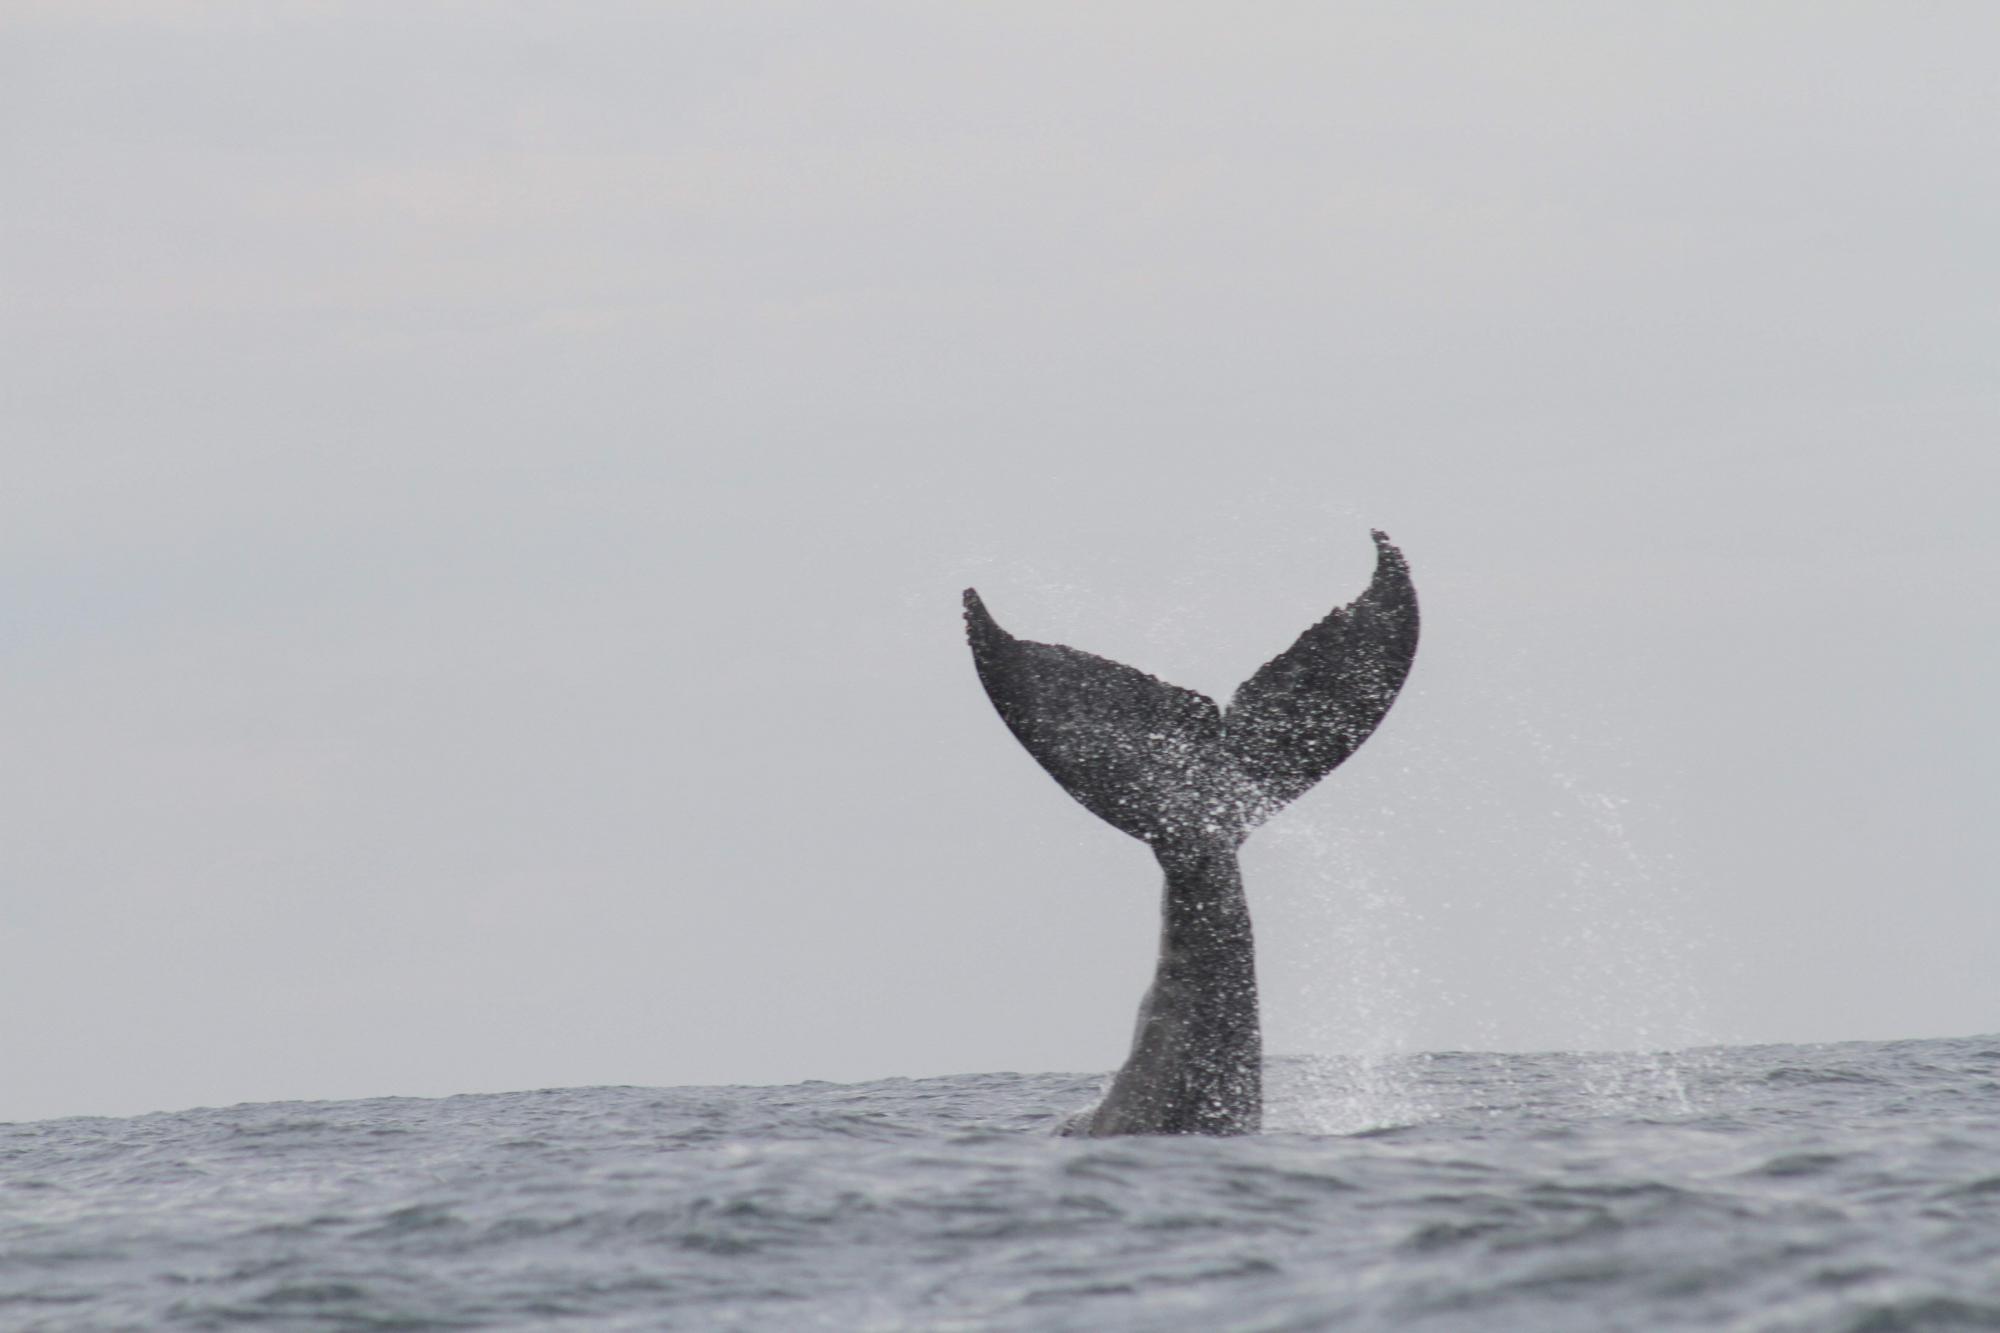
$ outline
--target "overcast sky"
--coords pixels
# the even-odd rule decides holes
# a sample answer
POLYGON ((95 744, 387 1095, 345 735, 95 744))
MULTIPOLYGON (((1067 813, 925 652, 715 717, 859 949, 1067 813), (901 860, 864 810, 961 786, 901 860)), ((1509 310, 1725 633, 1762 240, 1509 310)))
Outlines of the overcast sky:
POLYGON ((1012 632, 1098 651, 1219 697, 1369 577, 1373 525, 1406 550, 1424 603, 1424 643, 1407 692, 1373 741, 1247 848, 1270 1049, 1376 1053, 1932 1036, 2000 1030, 1995 824, 2000 474, 2000 7, 1966 3, 1095 5, 13 3, 0 7, 0 795, 0 1119, 310 1097, 1115 1067, 1153 961, 1158 874, 1147 852, 1064 797, 992 715, 963 644, 957 593, 973 583, 1012 632))

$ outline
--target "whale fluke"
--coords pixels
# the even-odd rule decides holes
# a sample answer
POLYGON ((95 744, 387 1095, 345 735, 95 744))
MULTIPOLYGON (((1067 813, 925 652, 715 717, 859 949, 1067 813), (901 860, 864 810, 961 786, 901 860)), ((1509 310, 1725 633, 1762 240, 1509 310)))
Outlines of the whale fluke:
POLYGON ((1405 559, 1384 534, 1376 530, 1377 564, 1369 589, 1316 624, 1239 686, 1225 712, 1209 698, 1116 662, 1066 646, 1018 639, 999 626, 972 588, 963 594, 967 631, 978 675, 997 712, 1022 745, 1070 795, 1109 824, 1150 844, 1166 875, 1160 962, 1140 1015, 1132 1053, 1102 1104, 1071 1127, 1090 1134, 1254 1131, 1261 1121, 1261 1056, 1251 931, 1235 852, 1248 833, 1305 792, 1352 754, 1386 716, 1411 668, 1418 641, 1418 606, 1405 559))
POLYGON ((1377 566, 1370 587, 1355 601, 1328 614, 1238 687, 1225 714, 1205 695, 1170 684, 1131 667, 1070 647, 1018 639, 999 626, 972 588, 963 594, 968 635, 979 676, 999 715, 1032 756, 1079 802, 1116 828, 1150 843, 1242 837, 1306 791, 1355 751, 1388 712, 1411 666, 1418 636, 1417 604, 1406 561, 1385 535, 1377 531, 1377 566))
POLYGON ((1264 800, 1248 827, 1254 827, 1301 795, 1348 758, 1377 727, 1396 698, 1415 658, 1419 621, 1415 592, 1404 557, 1382 531, 1374 530, 1378 561, 1370 586, 1356 601, 1335 610, 1303 633, 1291 647, 1261 667, 1235 691, 1224 719, 1225 744, 1244 772, 1252 774, 1264 800))
POLYGON ((996 710, 1020 742, 1072 797, 1116 828, 1148 842, 1161 842, 1210 815, 1212 798, 1229 787, 1230 766, 1220 747, 1224 721, 1214 702, 1198 692, 1174 686, 1131 667, 1066 646, 1017 639, 997 624, 973 589, 964 593, 968 633, 978 673, 996 710))

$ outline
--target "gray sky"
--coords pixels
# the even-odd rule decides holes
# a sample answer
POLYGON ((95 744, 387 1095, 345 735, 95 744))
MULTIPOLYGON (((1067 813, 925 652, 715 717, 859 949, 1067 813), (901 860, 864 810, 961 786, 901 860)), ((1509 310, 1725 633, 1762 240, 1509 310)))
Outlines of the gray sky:
POLYGON ((973 582, 1012 631, 1098 651, 1219 697, 1367 578, 1373 525, 1407 551, 1425 604, 1425 643, 1405 698, 1361 754, 1254 839, 1246 855, 1272 1049, 1376 1052, 1929 1036, 2000 1029, 1994 830, 2000 394, 2000 8, 1967 4, 1093 5, 15 4, 1 8, 0 413, 0 1119, 259 1100, 616 1083, 762 1082, 1117 1065, 1152 961, 1157 874, 1145 850, 1069 802, 991 715, 962 644, 956 594, 973 582))

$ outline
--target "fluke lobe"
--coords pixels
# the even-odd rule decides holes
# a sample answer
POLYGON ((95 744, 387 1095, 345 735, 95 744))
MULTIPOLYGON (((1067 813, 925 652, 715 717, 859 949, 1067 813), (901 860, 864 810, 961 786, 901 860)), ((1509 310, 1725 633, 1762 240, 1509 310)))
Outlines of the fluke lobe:
POLYGON ((973 589, 964 593, 965 620, 977 672, 999 715, 1020 742, 1072 797, 1113 826, 1149 844, 1165 873, 1160 953, 1153 982, 1142 1002, 1131 1052, 1101 1104, 1070 1121, 1064 1132, 1093 1135, 1257 1132, 1262 1118, 1262 1056, 1252 932, 1236 854, 1249 833, 1343 762, 1379 725, 1409 673, 1418 642, 1418 606, 1405 559, 1384 534, 1376 530, 1377 565, 1369 588, 1351 604, 1333 611, 1240 685, 1225 711, 1205 696, 1073 647, 1016 639, 994 621, 973 589))

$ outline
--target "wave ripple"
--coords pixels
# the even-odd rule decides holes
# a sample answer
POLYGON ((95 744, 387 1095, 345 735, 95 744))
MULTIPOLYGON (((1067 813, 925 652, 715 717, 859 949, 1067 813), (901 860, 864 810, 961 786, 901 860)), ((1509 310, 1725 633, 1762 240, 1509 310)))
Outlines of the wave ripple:
POLYGON ((1649 1057, 1436 1055, 1386 1063, 1273 1061, 1272 1132, 1251 1139, 1068 1140, 1048 1131, 1096 1092, 1096 1077, 999 1075, 775 1088, 601 1089, 205 1109, 127 1119, 72 1119, 0 1127, 0 1328, 71 1333, 117 1329, 1209 1329, 1584 1330, 1705 1328, 1843 1330, 2000 1329, 2000 1103, 1993 1099, 1994 1039, 1715 1050, 1649 1057))

